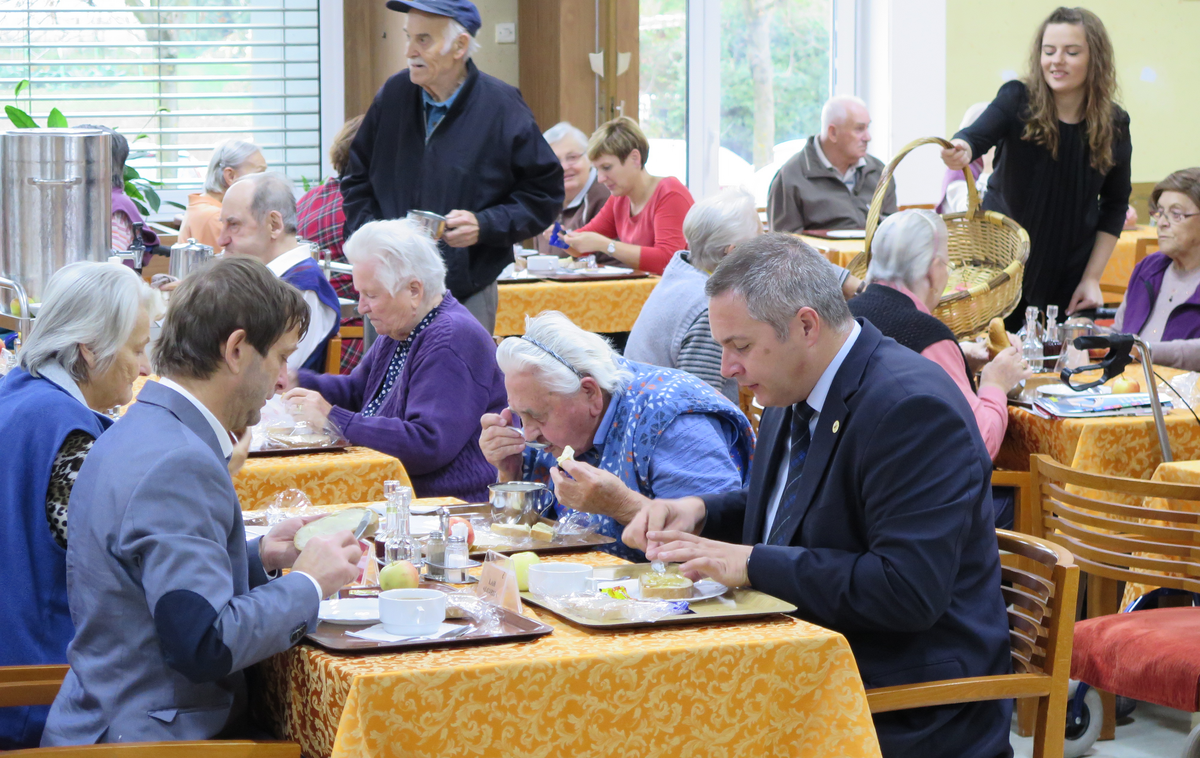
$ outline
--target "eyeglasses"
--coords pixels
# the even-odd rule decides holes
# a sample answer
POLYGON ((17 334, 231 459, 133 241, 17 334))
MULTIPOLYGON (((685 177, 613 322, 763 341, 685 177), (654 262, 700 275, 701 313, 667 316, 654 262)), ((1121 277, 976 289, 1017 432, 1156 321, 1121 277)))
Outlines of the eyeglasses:
POLYGON ((560 162, 564 164, 573 164, 577 163, 583 159, 584 155, 580 153, 570 153, 564 156, 563 156, 560 162))
POLYGON ((1150 217, 1160 222, 1165 217, 1172 224, 1178 224, 1191 217, 1200 215, 1200 212, 1196 213, 1184 213, 1175 207, 1170 209, 1154 209, 1150 211, 1150 217))

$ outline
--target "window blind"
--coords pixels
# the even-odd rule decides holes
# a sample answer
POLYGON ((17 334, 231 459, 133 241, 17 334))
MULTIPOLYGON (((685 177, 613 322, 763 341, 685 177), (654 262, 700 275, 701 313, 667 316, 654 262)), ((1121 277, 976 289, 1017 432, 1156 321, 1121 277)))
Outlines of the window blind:
POLYGON ((165 191, 201 189, 213 145, 230 138, 258 143, 271 169, 282 171, 297 181, 320 181, 320 65, 318 0, 1 0, 0 5, 0 101, 16 103, 44 127, 47 114, 57 106, 71 125, 100 124, 117 129, 131 141, 131 163, 145 177, 163 182, 165 191), (31 82, 15 99, 12 93, 22 79, 31 82))

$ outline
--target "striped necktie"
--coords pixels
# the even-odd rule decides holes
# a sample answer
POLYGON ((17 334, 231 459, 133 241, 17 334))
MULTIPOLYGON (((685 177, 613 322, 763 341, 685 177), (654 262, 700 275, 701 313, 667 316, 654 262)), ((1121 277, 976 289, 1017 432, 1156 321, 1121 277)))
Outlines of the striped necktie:
POLYGON ((767 543, 774 545, 785 544, 789 524, 797 515, 796 510, 804 465, 811 442, 809 423, 815 412, 807 403, 802 402, 792 406, 790 434, 791 444, 787 479, 767 543))

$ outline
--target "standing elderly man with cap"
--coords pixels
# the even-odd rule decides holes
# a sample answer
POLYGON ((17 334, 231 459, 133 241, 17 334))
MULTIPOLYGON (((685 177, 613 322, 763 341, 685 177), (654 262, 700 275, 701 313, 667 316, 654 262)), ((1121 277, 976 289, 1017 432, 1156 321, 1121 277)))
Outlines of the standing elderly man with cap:
POLYGON ((534 237, 551 225, 562 207, 564 192, 562 168, 517 89, 479 71, 470 58, 478 46, 474 36, 482 24, 476 7, 465 0, 388 1, 387 7, 407 14, 406 27, 408 69, 391 77, 378 92, 351 147, 347 173, 342 182, 347 238, 369 221, 404 217, 411 210, 429 211, 447 217, 446 230, 438 245, 447 265, 446 284, 455 297, 492 332, 498 299, 496 277, 513 258, 512 244, 534 237))
MULTIPOLYGON (((821 134, 810 137, 802 150, 783 164, 771 183, 767 203, 769 226, 772 231, 799 233, 808 230, 864 229, 869 208, 885 166, 879 159, 866 153, 870 140, 870 115, 864 101, 852 96, 836 96, 826 102, 821 112, 821 134)), ((882 215, 887 216, 897 210, 894 182, 888 189, 882 207, 882 215)))

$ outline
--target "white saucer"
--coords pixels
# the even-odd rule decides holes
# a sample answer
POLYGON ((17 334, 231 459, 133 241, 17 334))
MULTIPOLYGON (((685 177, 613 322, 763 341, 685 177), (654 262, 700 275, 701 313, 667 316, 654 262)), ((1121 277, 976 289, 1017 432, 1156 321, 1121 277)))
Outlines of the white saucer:
MULTIPOLYGON (((697 602, 721 596, 728 591, 728 587, 709 579, 702 579, 695 582, 693 586, 693 596, 689 598, 681 598, 689 602, 697 602)), ((631 598, 641 600, 640 585, 636 578, 628 579, 607 581, 603 580, 599 582, 600 588, 623 586, 631 598)))
POLYGON ((865 239, 865 230, 830 230, 826 232, 826 236, 831 239, 865 239))
POLYGON ((319 620, 329 623, 347 625, 366 624, 379 622, 378 598, 345 598, 320 601, 319 620))

